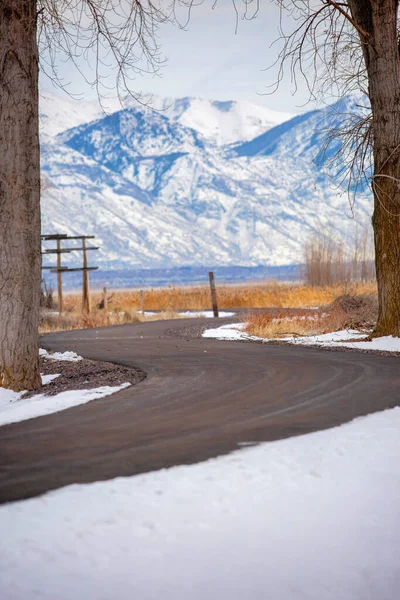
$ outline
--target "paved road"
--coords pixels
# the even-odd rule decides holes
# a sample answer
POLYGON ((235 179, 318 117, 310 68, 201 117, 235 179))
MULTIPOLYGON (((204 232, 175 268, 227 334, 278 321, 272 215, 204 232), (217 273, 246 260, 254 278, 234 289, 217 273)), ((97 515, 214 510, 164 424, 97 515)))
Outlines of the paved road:
POLYGON ((138 324, 92 330, 64 332, 44 336, 44 342, 56 351, 75 350, 86 358, 106 360, 139 367, 149 374, 145 381, 116 395, 48 416, 0 427, 0 502, 31 497, 71 483, 88 482, 135 474, 179 464, 189 464, 237 449, 241 442, 273 440, 334 426, 358 416, 400 404, 400 371, 398 358, 364 354, 201 339, 179 339, 171 333, 174 328, 203 323, 202 319, 138 324))

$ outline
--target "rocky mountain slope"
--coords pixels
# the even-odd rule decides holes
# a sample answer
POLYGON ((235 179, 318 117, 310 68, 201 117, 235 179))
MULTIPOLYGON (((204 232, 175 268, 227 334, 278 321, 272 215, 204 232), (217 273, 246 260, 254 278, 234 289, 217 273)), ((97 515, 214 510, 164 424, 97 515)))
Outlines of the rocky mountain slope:
MULTIPOLYGON (((105 268, 158 267, 177 265, 276 265, 302 262, 302 245, 314 231, 327 228, 350 237, 355 225, 345 187, 337 184, 330 175, 326 159, 321 150, 326 129, 341 124, 344 115, 358 110, 356 101, 350 97, 336 105, 279 122, 279 116, 259 107, 252 109, 239 103, 222 103, 190 99, 157 101, 161 110, 153 111, 141 106, 129 106, 106 115, 90 103, 77 115, 61 108, 43 108, 42 162, 45 185, 43 196, 43 230, 47 232, 95 233, 101 250, 96 256, 96 263, 105 268), (78 126, 69 127, 74 118, 78 126)), ((357 198, 356 220, 365 223, 371 210, 371 195, 366 191, 357 198)))

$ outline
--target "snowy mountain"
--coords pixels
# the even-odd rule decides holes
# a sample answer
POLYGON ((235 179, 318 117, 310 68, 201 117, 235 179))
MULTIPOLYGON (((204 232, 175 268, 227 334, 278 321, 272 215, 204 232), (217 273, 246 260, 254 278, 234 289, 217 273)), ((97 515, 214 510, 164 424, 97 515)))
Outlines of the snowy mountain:
POLYGON ((291 118, 290 114, 276 111, 260 106, 246 102, 224 101, 212 101, 204 99, 187 97, 182 99, 166 99, 158 98, 154 99, 154 106, 171 119, 185 126, 195 130, 208 140, 221 146, 227 144, 246 141, 250 140, 269 129, 291 118))
POLYGON ((353 93, 346 96, 334 104, 319 110, 315 110, 292 118, 263 133, 251 140, 235 145, 234 155, 250 157, 258 156, 293 157, 293 150, 299 159, 313 160, 318 162, 320 166, 330 159, 340 146, 338 141, 333 140, 325 150, 327 134, 337 129, 347 120, 366 114, 367 106, 365 97, 360 94, 353 93))
MULTIPOLYGON (((101 118, 104 114, 98 102, 84 101, 66 97, 62 98, 49 92, 40 93, 39 100, 40 110, 39 127, 41 135, 54 136, 70 128, 101 118)), ((114 108, 117 110, 118 106, 114 108)))
MULTIPOLYGON (((106 268, 142 266, 163 267, 174 265, 275 265, 299 263, 302 259, 302 246, 313 231, 325 228, 350 234, 355 228, 345 189, 336 187, 321 156, 321 146, 325 128, 342 122, 344 112, 357 110, 353 99, 299 116, 240 143, 221 146, 211 119, 201 122, 206 112, 199 109, 197 121, 192 98, 187 109, 180 109, 188 99, 182 99, 165 111, 153 111, 141 106, 131 106, 108 115, 87 111, 94 120, 66 130, 56 136, 43 136, 42 145, 43 174, 48 184, 43 195, 43 231, 96 234, 101 250, 96 256, 96 263, 106 268), (191 128, 183 123, 185 118, 191 120, 191 128)), ((371 208, 371 197, 366 193, 358 196, 357 219, 364 223, 371 208)), ((206 102, 207 106, 221 112, 220 103, 206 102)), ((227 103, 233 112, 239 114, 239 103, 227 103)))
MULTIPOLYGON (((180 124, 196 131, 209 141, 219 145, 248 141, 281 123, 289 119, 292 115, 246 102, 225 102, 189 97, 178 99, 150 96, 145 98, 148 103, 147 107, 142 106, 150 121, 156 117, 157 113, 168 118, 171 122, 180 124)), ((56 135, 66 130, 104 117, 125 108, 136 108, 140 105, 132 99, 128 98, 122 107, 118 98, 111 98, 103 101, 103 108, 97 100, 91 101, 78 100, 67 97, 62 98, 49 92, 45 92, 40 95, 41 132, 47 135, 56 135)))

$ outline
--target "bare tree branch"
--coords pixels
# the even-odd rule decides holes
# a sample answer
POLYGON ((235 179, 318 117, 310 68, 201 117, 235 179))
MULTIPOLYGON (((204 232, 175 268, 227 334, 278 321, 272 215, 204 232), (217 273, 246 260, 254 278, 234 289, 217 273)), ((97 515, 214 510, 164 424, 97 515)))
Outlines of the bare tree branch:
POLYGON ((324 0, 329 4, 339 11, 351 24, 359 33, 359 34, 365 38, 366 42, 370 42, 370 35, 352 18, 350 14, 342 8, 347 5, 343 3, 338 3, 333 0, 324 0))

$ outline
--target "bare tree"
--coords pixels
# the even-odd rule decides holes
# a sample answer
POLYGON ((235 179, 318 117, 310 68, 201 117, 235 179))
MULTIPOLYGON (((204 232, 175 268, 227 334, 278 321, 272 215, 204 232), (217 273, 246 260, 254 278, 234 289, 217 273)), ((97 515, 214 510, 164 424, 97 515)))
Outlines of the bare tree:
POLYGON ((332 230, 326 229, 315 232, 306 242, 303 249, 304 261, 304 279, 310 286, 329 286, 339 284, 345 285, 354 282, 374 281, 375 276, 373 246, 372 241, 372 229, 370 223, 360 230, 356 223, 352 239, 348 239, 346 244, 344 239, 332 230))
MULTIPOLYGON (((400 67, 399 42, 398 0, 347 0, 339 2, 335 0, 279 0, 282 14, 289 13, 295 20, 295 27, 287 34, 282 32, 283 45, 279 59, 280 63, 278 82, 282 79, 285 65, 289 64, 294 81, 300 75, 305 79, 312 95, 328 87, 330 92, 334 86, 342 94, 355 90, 363 91, 369 98, 371 112, 349 128, 345 135, 345 145, 350 154, 350 169, 353 175, 368 177, 372 188, 374 199, 373 227, 374 231, 376 273, 378 286, 379 314, 374 336, 389 335, 400 336, 400 67), (372 166, 368 173, 370 150, 372 166)), ((250 4, 257 4, 257 0, 250 0, 250 4)))
POLYGON ((11 0, 0 4, 0 222, 0 385, 17 390, 38 388, 41 384, 38 362, 38 350, 37 346, 41 272, 40 235, 40 177, 38 123, 38 55, 36 36, 36 1, 11 0))
POLYGON ((157 26, 171 18, 171 6, 162 11, 162 3, 150 0, 9 0, 0 0, 0 385, 17 391, 39 388, 41 384, 38 359, 38 328, 41 278, 40 211, 40 162, 38 120, 38 85, 39 55, 42 60, 42 65, 61 86, 65 83, 57 71, 55 57, 62 53, 80 69, 82 57, 93 64, 93 78, 88 82, 96 87, 100 100, 111 70, 115 69, 116 87, 121 98, 131 92, 132 81, 139 72, 156 72, 162 63, 157 42, 157 26))
MULTIPOLYGON (((93 63, 94 77, 88 82, 96 87, 101 100, 104 80, 113 67, 116 71, 116 85, 120 98, 130 92, 133 77, 139 72, 156 72, 162 63, 157 42, 157 29, 160 24, 175 17, 175 8, 181 4, 190 12, 198 0, 36 0, 0 0, 0 357, 0 385, 17 390, 40 387, 38 359, 38 325, 40 290, 40 179, 38 125, 38 71, 39 55, 43 57, 42 68, 51 71, 56 82, 65 83, 57 72, 55 57, 62 52, 80 68, 82 57, 93 63)), ((366 91, 370 100, 372 117, 361 130, 365 144, 372 143, 373 173, 371 180, 374 197, 373 219, 379 302, 379 316, 375 335, 400 335, 400 72, 397 0, 277 0, 283 14, 288 11, 295 19, 295 29, 288 35, 283 35, 282 66, 288 61, 293 75, 303 74, 313 94, 319 82, 336 83, 345 92, 353 89, 366 91)), ((259 10, 260 0, 231 0, 238 21, 240 4, 243 8, 242 18, 254 18, 259 10)), ((365 151, 364 142, 358 146, 361 157, 365 151)))
MULTIPOLYGON (((339 96, 352 91, 362 92, 369 98, 370 114, 365 111, 360 120, 350 117, 341 129, 343 169, 348 171, 350 180, 368 179, 373 192, 374 206, 372 221, 374 232, 376 274, 378 287, 379 312, 374 336, 391 335, 400 336, 400 45, 399 0, 275 0, 281 9, 281 50, 277 60, 278 68, 277 86, 281 82, 287 65, 296 88, 298 79, 302 77, 307 85, 311 96, 335 91, 339 96), (291 23, 289 33, 284 32, 287 24, 291 23)), ((237 19, 254 19, 262 8, 260 0, 231 0, 237 19)), ((193 1, 187 3, 191 6, 197 3, 193 1)))
POLYGON ((373 220, 379 304, 379 312, 375 335, 391 335, 400 336, 400 100, 400 67, 398 21, 398 0, 349 0, 348 5, 359 38, 368 79, 368 94, 371 102, 372 120, 373 171, 372 186, 374 197, 374 209, 373 220))

